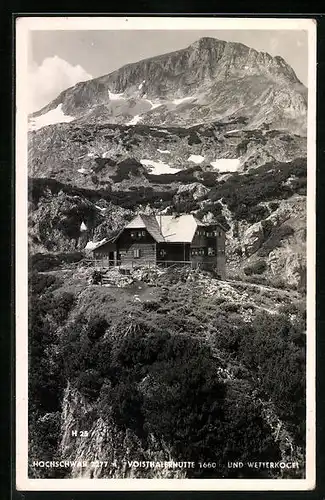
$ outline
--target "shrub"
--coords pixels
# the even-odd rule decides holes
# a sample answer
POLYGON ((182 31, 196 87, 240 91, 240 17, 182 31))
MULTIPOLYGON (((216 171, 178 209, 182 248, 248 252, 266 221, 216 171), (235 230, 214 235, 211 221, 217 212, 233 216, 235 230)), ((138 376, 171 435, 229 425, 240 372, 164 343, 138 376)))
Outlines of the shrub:
POLYGON ((96 285, 101 284, 102 280, 102 273, 100 271, 94 270, 92 274, 91 279, 92 284, 96 285))
POLYGON ((125 381, 121 381, 111 390, 110 399, 112 410, 112 414, 117 424, 123 427, 132 429, 136 431, 138 435, 142 435, 143 423, 143 417, 142 410, 143 398, 136 385, 133 380, 127 379, 125 381))
POLYGON ((267 268, 267 264, 266 261, 262 260, 259 260, 257 261, 251 265, 244 268, 244 273, 248 276, 252 275, 253 274, 263 274, 267 268))
POLYGON ((94 317, 89 320, 87 328, 87 334, 89 339, 94 341, 97 340, 103 336, 109 325, 108 324, 107 319, 103 318, 94 317))
POLYGON ((58 325, 62 324, 67 318, 70 312, 73 307, 75 302, 75 298, 73 294, 68 292, 65 292, 61 294, 54 297, 51 309, 52 315, 58 325))
POLYGON ((247 276, 245 279, 246 282, 259 285, 272 285, 268 281, 264 276, 256 275, 250 275, 252 276, 247 276))
POLYGON ((97 399, 102 385, 102 380, 100 374, 97 370, 92 369, 88 369, 80 373, 76 379, 75 383, 77 388, 88 400, 93 401, 97 399))
MULTIPOLYGON (((304 191, 306 184, 306 158, 300 158, 287 163, 271 162, 255 169, 243 175, 232 174, 225 183, 221 182, 212 187, 209 197, 212 201, 223 199, 233 213, 234 217, 238 219, 251 220, 253 213, 253 219, 262 217, 262 209, 256 207, 260 202, 271 201, 280 198, 287 198, 296 192, 304 191), (294 175, 300 178, 299 185, 294 185, 290 187, 285 185, 285 180, 294 175)), ((246 146, 242 144, 243 149, 246 146)))
POLYGON ((282 240, 294 234, 294 230, 290 225, 285 224, 274 228, 270 231, 268 239, 263 243, 262 247, 258 250, 257 254, 262 257, 268 256, 271 251, 276 248, 280 245, 282 240))
POLYGON ((54 254, 48 253, 38 253, 30 256, 29 261, 29 265, 30 269, 35 271, 42 272, 48 271, 56 269, 63 264, 66 264, 78 262, 83 258, 83 254, 80 252, 69 252, 65 253, 54 254))
POLYGON ((245 328, 245 335, 241 336, 239 351, 242 360, 248 368, 256 372, 259 382, 260 389, 264 399, 267 395, 275 403, 279 417, 288 422, 293 431, 302 442, 303 438, 305 397, 305 347, 300 344, 299 331, 302 325, 293 326, 287 317, 262 313, 255 317, 251 325, 245 328), (299 339, 298 345, 292 342, 293 338, 299 339))
POLYGON ((29 289, 32 294, 39 295, 43 293, 51 290, 52 291, 60 285, 63 282, 53 275, 41 274, 32 270, 29 274, 29 289))
POLYGON ((240 308, 240 304, 236 303, 228 302, 230 303, 226 303, 222 305, 223 309, 227 312, 238 312, 240 308))
POLYGON ((285 280, 281 278, 275 278, 277 277, 270 279, 270 285, 275 288, 284 289, 288 289, 289 287, 285 280))
POLYGON ((269 205, 269 207, 272 212, 278 209, 279 207, 279 203, 277 202, 270 202, 269 205))

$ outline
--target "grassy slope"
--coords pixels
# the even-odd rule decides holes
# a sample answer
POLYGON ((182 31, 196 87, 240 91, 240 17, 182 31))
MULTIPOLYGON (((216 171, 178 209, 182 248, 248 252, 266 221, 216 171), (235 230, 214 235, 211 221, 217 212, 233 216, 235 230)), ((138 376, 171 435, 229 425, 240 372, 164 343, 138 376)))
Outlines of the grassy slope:
MULTIPOLYGON (((121 436, 128 432, 135 444, 135 453, 158 458, 146 431, 150 430, 159 444, 163 441, 174 457, 207 457, 214 449, 219 430, 213 430, 210 445, 206 427, 202 427, 200 412, 206 418, 221 419, 223 430, 230 425, 228 433, 223 432, 220 463, 233 456, 234 450, 250 460, 251 454, 245 443, 249 439, 255 459, 289 453, 284 444, 288 436, 296 457, 301 453, 299 446, 303 446, 303 387, 304 343, 303 298, 296 293, 236 283, 218 282, 203 274, 167 273, 154 278, 149 288, 144 282, 124 288, 113 288, 90 285, 87 281, 91 272, 85 269, 74 271, 59 271, 52 274, 59 283, 51 285, 53 292, 46 288, 38 294, 32 311, 37 317, 31 327, 31 389, 39 400, 38 409, 32 408, 32 434, 31 453, 41 453, 44 442, 49 455, 58 445, 59 436, 53 426, 61 406, 55 407, 46 398, 48 384, 57 385, 55 392, 62 399, 67 382, 80 392, 87 416, 87 429, 95 431, 102 424, 108 433, 114 425, 121 436), (168 412, 173 408, 182 415, 193 413, 193 393, 199 405, 191 417, 200 437, 197 442, 192 442, 194 435, 180 419, 174 425, 168 412), (213 397, 214 391, 221 391, 224 410, 214 416, 213 401, 205 398, 213 397), (166 415, 155 416, 156 403, 152 406, 157 389, 166 415), (47 324, 46 335, 51 335, 45 351, 39 359, 39 342, 44 342, 44 320, 47 324), (254 439, 242 431, 243 418, 246 426, 251 417, 254 430, 254 439), (47 364, 46 380, 39 368, 38 362, 47 364), (52 436, 51 449, 43 435, 44 429, 52 436), (246 406, 244 394, 250 394, 250 404, 246 406), (242 408, 237 416, 233 401, 242 408), (280 437, 276 443, 273 438, 281 428, 280 437), (206 393, 201 392, 206 383, 210 386, 206 393), (188 392, 187 384, 191 378, 192 389, 188 392), (232 441, 226 446, 225 435, 232 441), (39 300, 43 304, 40 309, 36 307, 39 300), (190 379, 188 369, 193 362, 190 379), (169 421, 174 428, 166 426, 169 421), (124 412, 122 402, 127 405, 124 412)), ((65 442, 65 457, 77 458, 86 448, 91 457, 91 439, 83 443, 65 442)), ((72 402, 65 401, 66 418, 77 419, 76 426, 86 424, 72 402)), ((104 456, 114 452, 114 446, 124 447, 122 438, 109 445, 101 442, 99 452, 104 456)), ((109 472, 102 471, 102 478, 109 472)))

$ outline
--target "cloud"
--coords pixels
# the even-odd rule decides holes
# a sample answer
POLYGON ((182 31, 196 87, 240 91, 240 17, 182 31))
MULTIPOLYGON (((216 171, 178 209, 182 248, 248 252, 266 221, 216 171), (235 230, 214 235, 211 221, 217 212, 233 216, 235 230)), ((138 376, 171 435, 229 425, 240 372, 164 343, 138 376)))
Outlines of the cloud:
POLYGON ((94 78, 79 65, 74 66, 57 56, 53 56, 44 59, 41 65, 35 64, 29 68, 29 107, 30 111, 37 111, 57 97, 60 92, 72 86, 81 81, 85 81, 94 78))
POLYGON ((279 46, 279 41, 277 37, 271 37, 270 42, 270 49, 273 54, 276 54, 279 46))

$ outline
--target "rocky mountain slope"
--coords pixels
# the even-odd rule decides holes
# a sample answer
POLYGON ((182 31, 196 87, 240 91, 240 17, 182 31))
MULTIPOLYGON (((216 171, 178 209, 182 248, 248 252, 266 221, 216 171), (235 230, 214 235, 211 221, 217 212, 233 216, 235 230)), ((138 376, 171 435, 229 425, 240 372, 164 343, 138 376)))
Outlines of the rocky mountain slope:
POLYGON ((38 128, 47 123, 68 121, 87 122, 94 120, 98 121, 133 125, 137 123, 170 126, 188 126, 227 119, 246 118, 246 124, 242 123, 241 128, 257 128, 265 124, 276 129, 285 129, 300 134, 306 134, 307 90, 299 80, 290 66, 279 56, 273 57, 266 53, 257 51, 240 43, 226 42, 212 38, 202 38, 187 48, 127 65, 112 73, 86 82, 82 82, 64 91, 54 101, 31 116, 31 127, 38 128))
POLYGON ((305 362, 306 212, 307 169, 305 128, 306 114, 306 90, 283 59, 263 54, 242 45, 203 38, 186 49, 129 65, 111 74, 74 86, 32 117, 32 130, 29 134, 29 248, 30 252, 29 391, 29 460, 73 460, 71 468, 46 469, 30 466, 29 477, 74 478, 165 478, 304 477, 305 362), (96 285, 99 270, 86 260, 95 244, 113 235, 139 212, 172 214, 193 213, 201 221, 217 221, 226 227, 227 281, 222 281, 199 271, 134 269, 129 277, 109 269, 105 286, 96 285), (228 469, 228 461, 299 461, 298 470, 228 469), (194 470, 135 468, 128 461, 183 461, 185 457, 196 463, 194 470), (205 470, 199 464, 208 460, 216 466, 205 470), (87 463, 83 468, 76 464, 81 459, 87 463))
POLYGON ((180 170, 188 169, 197 165, 208 171, 219 173, 248 170, 272 161, 286 162, 306 155, 306 141, 293 133, 267 129, 237 130, 243 120, 233 120, 188 128, 156 127, 141 125, 131 126, 91 123, 80 125, 74 123, 53 125, 30 133, 29 140, 29 156, 30 174, 34 177, 49 177, 84 187, 93 187, 99 184, 110 184, 113 189, 119 189, 119 177, 123 176, 121 161, 133 158, 143 164, 133 169, 133 184, 143 184, 145 173, 160 174, 175 174, 180 170))
POLYGON ((294 72, 281 58, 258 52, 243 45, 204 38, 185 49, 128 65, 110 74, 75 86, 65 91, 54 101, 33 116, 34 121, 59 112, 70 116, 67 122, 43 126, 29 133, 30 214, 30 251, 58 252, 87 249, 122 227, 138 211, 172 213, 193 213, 202 220, 217 220, 227 228, 227 257, 229 274, 247 279, 285 279, 289 285, 303 286, 305 250, 306 140, 302 135, 306 117, 306 90, 298 80, 294 72))
POLYGON ((136 214, 140 212, 153 213, 192 213, 204 221, 217 220, 227 228, 227 267, 229 275, 245 278, 265 279, 304 287, 306 230, 306 163, 304 158, 285 163, 270 163, 243 174, 229 174, 226 180, 218 180, 218 174, 213 175, 200 169, 182 171, 178 174, 153 176, 142 173, 143 184, 134 182, 133 169, 143 167, 135 161, 125 165, 125 178, 111 188, 104 186, 91 189, 75 187, 50 179, 31 179, 30 186, 29 234, 31 251, 60 252, 64 251, 87 250, 92 244, 112 235, 136 214))
POLYGON ((81 265, 77 268, 30 275, 32 307, 29 342, 32 359, 30 366, 30 477, 99 478, 175 478, 188 477, 192 478, 273 477, 301 478, 304 474, 304 381, 305 331, 304 300, 299 292, 274 289, 249 284, 223 282, 201 272, 138 270, 133 272, 131 285, 120 286, 124 277, 115 270, 110 271, 115 285, 107 286, 94 285, 90 279, 94 271, 81 265), (299 468, 287 470, 235 470, 227 468, 227 460, 245 461, 299 461, 299 468), (184 462, 184 457, 196 463, 193 468, 185 469, 180 466, 138 468, 131 465, 133 461, 184 462), (74 463, 69 467, 46 469, 31 464, 41 460, 68 460, 74 463), (216 465, 208 469, 198 466, 204 459, 216 465))

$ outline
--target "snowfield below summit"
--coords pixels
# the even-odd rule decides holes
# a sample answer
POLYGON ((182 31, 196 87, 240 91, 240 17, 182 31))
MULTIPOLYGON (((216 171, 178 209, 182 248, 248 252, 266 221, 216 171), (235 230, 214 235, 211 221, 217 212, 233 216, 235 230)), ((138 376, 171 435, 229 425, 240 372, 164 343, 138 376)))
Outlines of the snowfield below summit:
POLYGON ((124 96, 123 93, 116 94, 111 92, 112 91, 108 90, 109 99, 112 100, 126 99, 125 98, 124 96))
POLYGON ((164 154, 170 154, 170 151, 168 150, 162 150, 158 148, 157 151, 164 154))
POLYGON ((188 97, 181 98, 177 99, 174 99, 173 102, 175 105, 178 105, 184 102, 194 99, 194 97, 190 96, 188 97))
POLYGON ((205 158, 203 156, 199 155, 191 155, 188 159, 188 161, 193 162, 197 164, 199 164, 203 162, 205 158))
POLYGON ((140 115, 136 115, 127 123, 125 124, 127 125, 136 125, 141 119, 140 115))
POLYGON ((54 109, 49 111, 43 115, 38 116, 30 118, 30 122, 29 127, 30 130, 37 130, 43 127, 59 123, 69 122, 75 119, 75 117, 64 114, 62 110, 62 104, 60 104, 54 109))
POLYGON ((95 242, 90 240, 91 241, 88 241, 85 247, 85 250, 93 250, 97 247, 106 242, 106 238, 105 238, 100 241, 95 242))
POLYGON ((143 165, 147 167, 151 174, 157 175, 164 174, 175 174, 181 170, 183 169, 173 168, 171 167, 167 164, 163 162, 159 161, 155 161, 147 159, 141 159, 140 162, 143 165))
POLYGON ((238 159, 216 159, 216 160, 210 163, 210 165, 220 172, 237 172, 240 166, 240 160, 238 159))

